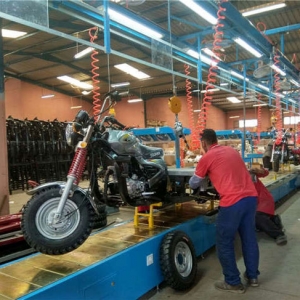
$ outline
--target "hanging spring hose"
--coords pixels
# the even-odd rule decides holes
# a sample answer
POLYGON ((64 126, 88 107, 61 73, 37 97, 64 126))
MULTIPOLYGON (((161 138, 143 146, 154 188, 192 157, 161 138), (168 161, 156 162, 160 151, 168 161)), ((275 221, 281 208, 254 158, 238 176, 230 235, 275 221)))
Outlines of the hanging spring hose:
MULTIPOLYGON (((262 121, 261 123, 262 115, 262 107, 260 106, 258 106, 257 117, 258 122, 257 125, 257 137, 256 144, 259 144, 260 140, 261 127, 262 127, 261 125, 262 121)), ((261 100, 261 94, 258 94, 258 100, 261 100)))
MULTIPOLYGON (((189 79, 187 77, 186 79, 186 93, 187 105, 189 120, 189 127, 191 130, 191 137, 190 150, 193 151, 196 149, 198 149, 200 146, 200 142, 195 130, 194 115, 193 107, 193 103, 192 98, 193 100, 191 89, 192 89, 192 85, 189 79)), ((185 75, 188 76, 189 76, 190 72, 189 70, 190 66, 187 64, 184 65, 185 69, 185 75)))
MULTIPOLYGON (((98 71, 99 67, 98 68, 97 63, 99 60, 95 57, 97 56, 99 52, 95 49, 94 49, 91 54, 91 63, 92 71, 91 69, 92 74, 93 88, 92 93, 93 91, 93 112, 95 122, 97 120, 96 119, 100 112, 101 103, 100 98, 100 91, 99 93, 100 88, 98 84, 99 84, 100 81, 98 79, 99 75, 98 71)), ((90 42, 94 44, 94 41, 97 37, 98 31, 98 27, 94 27, 89 30, 90 42)))
POLYGON ((229 1, 227 0, 222 0, 219 2, 217 16, 218 21, 214 28, 215 32, 213 36, 214 41, 213 42, 213 47, 212 51, 214 55, 211 58, 211 65, 209 69, 208 76, 207 84, 206 85, 206 89, 198 119, 196 129, 197 135, 201 137, 203 131, 206 127, 209 105, 211 105, 213 98, 211 90, 214 86, 217 80, 217 64, 218 60, 214 57, 220 58, 221 42, 222 42, 224 31, 223 33, 222 29, 225 25, 221 22, 226 18, 222 14, 226 9, 222 7, 222 3, 229 1))
MULTIPOLYGON (((280 79, 279 72, 275 70, 274 75, 274 90, 275 94, 276 114, 276 126, 277 134, 275 142, 276 145, 279 145, 282 141, 282 125, 281 108, 280 99, 281 101, 280 94, 280 79)), ((279 68, 279 56, 277 50, 278 49, 275 49, 274 58, 273 56, 274 64, 275 66, 279 68)))

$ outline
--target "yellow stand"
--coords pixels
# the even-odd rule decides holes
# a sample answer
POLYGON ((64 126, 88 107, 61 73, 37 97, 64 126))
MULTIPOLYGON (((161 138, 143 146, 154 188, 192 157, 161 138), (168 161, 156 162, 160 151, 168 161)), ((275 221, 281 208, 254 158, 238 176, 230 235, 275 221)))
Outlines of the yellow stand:
POLYGON ((139 225, 139 216, 143 216, 148 218, 148 225, 149 229, 153 229, 154 228, 153 209, 154 206, 162 206, 162 202, 158 202, 160 203, 155 203, 150 205, 150 212, 148 213, 139 213, 138 211, 138 207, 135 207, 134 224, 135 227, 138 227, 139 225))

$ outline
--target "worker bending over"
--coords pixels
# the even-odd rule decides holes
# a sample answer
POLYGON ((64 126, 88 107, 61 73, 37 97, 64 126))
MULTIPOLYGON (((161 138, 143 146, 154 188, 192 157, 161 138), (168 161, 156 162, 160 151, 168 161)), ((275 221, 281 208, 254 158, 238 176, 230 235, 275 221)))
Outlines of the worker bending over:
POLYGON ((264 185, 259 178, 266 177, 269 173, 268 169, 264 169, 261 165, 259 167, 255 167, 251 168, 250 173, 253 174, 252 178, 258 194, 258 202, 256 215, 255 219, 256 223, 256 227, 259 231, 263 231, 275 240, 277 245, 283 245, 287 244, 287 238, 283 230, 283 226, 279 215, 275 215, 275 203, 274 199, 272 195, 264 185))
POLYGON ((259 274, 258 268, 259 260, 259 251, 256 238, 255 225, 255 217, 257 201, 257 193, 249 172, 246 167, 239 153, 231 147, 218 144, 217 137, 215 131, 211 129, 205 129, 202 134, 201 143, 205 153, 197 164, 194 175, 189 179, 190 188, 195 189, 199 187, 202 180, 208 176, 220 196, 219 213, 218 211, 216 226, 216 244, 217 252, 223 271, 225 281, 216 283, 215 288, 219 290, 237 293, 245 293, 245 288, 241 281, 240 273, 237 267, 235 256, 234 242, 237 231, 241 239, 244 262, 247 270, 244 274, 247 283, 254 287, 258 286, 258 282, 257 278, 259 274))

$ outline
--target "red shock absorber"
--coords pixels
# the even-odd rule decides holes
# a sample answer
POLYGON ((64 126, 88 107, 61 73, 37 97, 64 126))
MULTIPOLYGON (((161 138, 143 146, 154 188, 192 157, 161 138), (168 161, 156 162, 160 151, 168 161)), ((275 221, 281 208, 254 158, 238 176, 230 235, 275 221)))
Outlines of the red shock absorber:
MULTIPOLYGON (((99 93, 100 88, 98 84, 99 84, 100 81, 98 79, 99 75, 98 71, 99 67, 98 68, 97 63, 99 60, 95 57, 98 55, 98 51, 94 49, 92 52, 91 57, 92 76, 93 86, 93 108, 94 120, 96 121, 97 116, 100 112, 101 103, 100 98, 100 91, 99 93)), ((89 30, 90 41, 92 44, 97 37, 98 27, 94 27, 89 30)))
POLYGON ((78 184, 81 178, 85 168, 86 163, 87 149, 85 148, 77 148, 75 155, 72 162, 71 166, 69 170, 68 175, 75 177, 75 179, 74 184, 78 184))
MULTIPOLYGON (((260 141, 261 125, 262 111, 262 107, 260 106, 258 106, 257 117, 258 121, 257 126, 257 138, 256 143, 257 145, 260 141)), ((258 94, 258 100, 261 100, 261 94, 258 94)))
MULTIPOLYGON (((186 81, 186 95, 188 112, 189 120, 189 126, 191 130, 191 137, 190 150, 192 151, 199 148, 200 146, 200 142, 195 130, 194 117, 193 105, 191 91, 192 87, 190 80, 187 78, 186 81)), ((190 66, 186 64, 184 65, 185 69, 185 73, 187 77, 188 76, 190 73, 189 68, 191 67, 190 66)))
POLYGON ((212 52, 215 55, 211 57, 212 62, 208 74, 208 80, 207 80, 205 96, 204 96, 196 128, 196 130, 200 137, 201 137, 203 131, 206 127, 206 124, 209 106, 213 99, 212 92, 209 90, 213 88, 217 80, 217 72, 216 74, 218 60, 214 57, 220 57, 221 44, 223 37, 223 33, 222 29, 225 25, 221 22, 226 18, 222 14, 226 9, 222 7, 222 3, 229 1, 227 0, 223 0, 219 2, 217 15, 218 19, 218 23, 214 27, 215 32, 213 36, 214 39, 212 52))
MULTIPOLYGON (((277 134, 275 142, 276 145, 279 145, 282 141, 282 119, 281 115, 280 92, 280 79, 279 72, 275 70, 274 75, 274 84, 275 90, 274 88, 275 93, 276 113, 276 126, 277 134)), ((274 59, 273 57, 274 63, 274 65, 278 67, 279 63, 279 54, 278 56, 277 50, 275 50, 274 59)))

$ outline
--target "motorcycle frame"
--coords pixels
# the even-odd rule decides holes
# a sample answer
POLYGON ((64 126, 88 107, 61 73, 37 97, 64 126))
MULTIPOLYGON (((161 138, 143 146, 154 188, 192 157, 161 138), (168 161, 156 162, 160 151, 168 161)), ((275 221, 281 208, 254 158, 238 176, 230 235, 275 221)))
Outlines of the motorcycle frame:
MULTIPOLYGON (((64 207, 69 196, 73 195, 74 191, 78 191, 81 193, 89 200, 95 211, 98 215, 98 213, 95 202, 84 190, 74 183, 77 178, 75 176, 68 174, 66 182, 59 182, 59 181, 48 183, 43 184, 26 193, 32 195, 36 193, 40 190, 46 187, 56 186, 60 186, 62 193, 62 195, 60 199, 55 213, 53 217, 52 224, 57 224, 60 220, 64 207)), ((106 106, 107 101, 109 101, 109 108, 113 103, 111 98, 111 94, 108 94, 105 98, 99 114, 97 120, 89 124, 84 137, 83 140, 78 143, 75 149, 80 148, 88 147, 94 128, 95 124, 99 122, 106 106)), ((74 158, 73 160, 73 161, 77 158, 74 158)))

